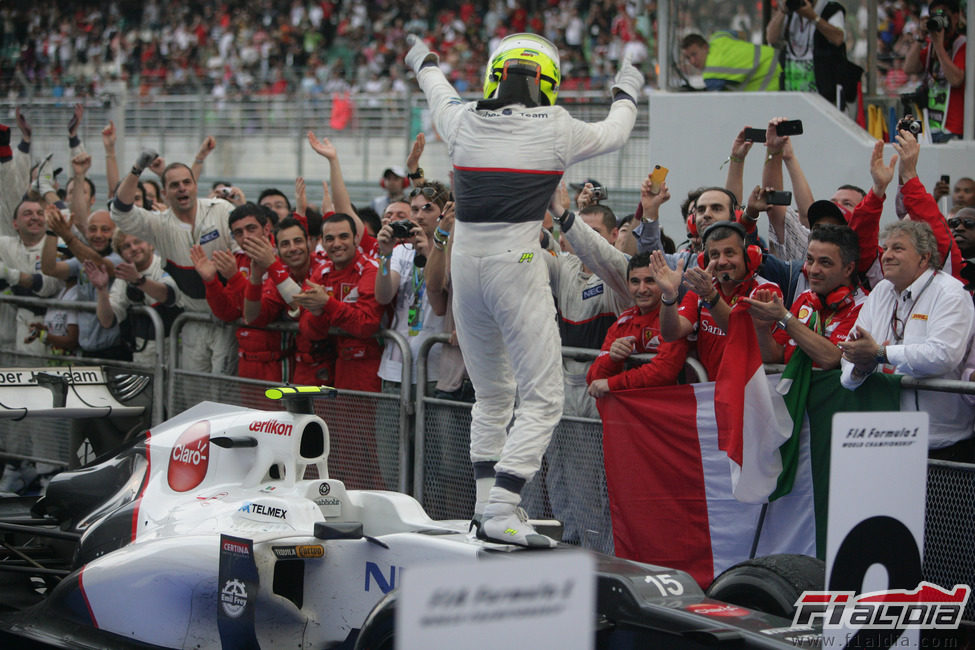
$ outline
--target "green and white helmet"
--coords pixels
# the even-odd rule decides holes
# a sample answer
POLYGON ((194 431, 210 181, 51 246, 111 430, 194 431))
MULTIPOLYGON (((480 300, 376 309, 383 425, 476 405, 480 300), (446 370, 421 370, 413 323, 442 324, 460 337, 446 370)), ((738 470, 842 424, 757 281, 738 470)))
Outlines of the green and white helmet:
POLYGON ((560 60, 558 50, 553 43, 541 36, 529 33, 520 33, 510 35, 504 38, 492 55, 486 71, 484 85, 484 99, 497 98, 499 88, 508 80, 510 74, 515 73, 522 77, 534 78, 534 83, 529 82, 528 87, 530 92, 538 105, 554 105, 557 97, 560 83, 560 60))

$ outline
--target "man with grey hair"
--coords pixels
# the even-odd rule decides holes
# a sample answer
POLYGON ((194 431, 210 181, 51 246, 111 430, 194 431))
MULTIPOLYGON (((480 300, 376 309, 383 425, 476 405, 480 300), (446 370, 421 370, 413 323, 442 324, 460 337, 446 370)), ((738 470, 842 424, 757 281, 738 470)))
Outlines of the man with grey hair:
MULTIPOLYGON (((890 224, 882 232, 883 252, 881 260, 884 276, 864 303, 849 339, 838 344, 843 351, 841 381, 844 387, 854 391, 875 371, 901 374, 919 378, 961 379, 971 343, 975 313, 971 298, 959 281, 938 269, 940 261, 935 237, 928 223, 907 220, 890 224)), ((972 462, 973 458, 972 426, 975 413, 957 394, 913 389, 902 391, 901 410, 925 410, 930 416, 929 455, 934 458, 972 462)))

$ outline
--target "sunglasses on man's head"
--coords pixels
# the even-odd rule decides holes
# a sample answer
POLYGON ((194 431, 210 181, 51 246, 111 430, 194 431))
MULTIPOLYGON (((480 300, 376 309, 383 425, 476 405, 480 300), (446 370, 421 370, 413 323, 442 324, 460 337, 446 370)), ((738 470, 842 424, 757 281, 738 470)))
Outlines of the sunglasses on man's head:
POLYGON ((428 186, 420 187, 413 189, 410 194, 410 198, 413 198, 421 194, 425 197, 429 199, 433 199, 439 195, 440 193, 436 188, 428 186))
POLYGON ((975 228, 975 218, 959 218, 955 217, 946 221, 951 229, 955 229, 962 225, 963 225, 965 229, 970 229, 975 228))

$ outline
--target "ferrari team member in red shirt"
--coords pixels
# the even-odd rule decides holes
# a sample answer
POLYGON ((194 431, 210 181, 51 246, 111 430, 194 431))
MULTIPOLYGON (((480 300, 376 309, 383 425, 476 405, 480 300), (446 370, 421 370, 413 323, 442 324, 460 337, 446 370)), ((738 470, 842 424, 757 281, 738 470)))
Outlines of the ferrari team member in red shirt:
POLYGON ((598 398, 611 391, 642 387, 675 384, 687 355, 687 339, 683 338, 670 342, 664 342, 660 336, 659 313, 661 291, 656 282, 650 267, 650 252, 645 252, 632 257, 628 263, 627 286, 636 306, 624 311, 608 331, 600 353, 586 374, 590 395, 598 398), (652 361, 631 369, 625 370, 625 361, 631 354, 653 353, 657 354, 652 361))
POLYGON ((834 369, 839 367, 842 353, 836 344, 846 340, 858 316, 867 294, 856 283, 856 266, 858 255, 857 234, 847 226, 824 224, 811 229, 803 272, 807 275, 810 288, 797 297, 790 309, 786 309, 780 298, 758 292, 744 300, 749 303, 764 363, 781 363, 789 361, 797 347, 801 348, 819 368, 834 369), (768 327, 777 323, 777 329, 772 333, 768 327))
POLYGON ((347 214, 337 213, 327 218, 323 224, 322 244, 328 257, 327 261, 313 270, 306 290, 295 296, 295 303, 303 308, 299 322, 299 340, 319 341, 328 338, 329 328, 339 327, 345 334, 334 337, 336 353, 332 375, 332 385, 337 388, 379 392, 381 387, 378 372, 381 355, 380 343, 372 337, 379 330, 383 307, 376 301, 374 291, 377 264, 363 256, 356 248, 357 233, 354 219, 347 214))
POLYGON ((779 286, 755 274, 763 259, 760 247, 745 244, 747 234, 743 226, 735 222, 720 221, 710 226, 701 234, 705 252, 698 257, 699 264, 684 272, 683 263, 679 263, 677 269, 670 269, 661 251, 654 251, 651 260, 652 271, 661 290, 660 329, 664 341, 673 341, 696 333, 697 354, 710 379, 716 377, 727 342, 726 332, 731 308, 742 298, 749 297, 757 290, 766 290, 781 297, 782 292, 779 286), (678 308, 678 290, 683 280, 689 288, 678 308))
MULTIPOLYGON (((304 225, 292 216, 279 221, 274 233, 278 257, 268 239, 260 236, 244 236, 241 246, 252 262, 243 304, 243 318, 245 323, 254 327, 262 327, 283 317, 298 321, 301 309, 294 303, 296 294, 281 291, 281 286, 288 286, 289 279, 303 287, 309 278, 317 269, 312 267, 312 252, 308 235, 304 225)), ((295 362, 291 379, 295 384, 314 385, 331 382, 329 353, 321 343, 299 335, 295 347, 295 362)))
MULTIPOLYGON (((208 258, 203 248, 197 244, 190 250, 191 258, 206 287, 206 300, 214 315, 225 322, 234 322, 242 317, 244 295, 248 285, 248 276, 251 270, 251 259, 244 252, 214 251, 212 259, 208 258), (218 275, 228 279, 224 285, 218 275)), ((277 382, 287 381, 291 374, 292 355, 290 338, 280 331, 268 330, 258 328, 238 327, 236 333, 238 345, 238 376, 277 382)), ((269 241, 271 230, 271 223, 267 213, 267 208, 246 202, 232 211, 228 219, 231 236, 240 247, 245 237, 259 237, 269 241)), ((291 280, 291 290, 294 294, 301 288, 291 280)))

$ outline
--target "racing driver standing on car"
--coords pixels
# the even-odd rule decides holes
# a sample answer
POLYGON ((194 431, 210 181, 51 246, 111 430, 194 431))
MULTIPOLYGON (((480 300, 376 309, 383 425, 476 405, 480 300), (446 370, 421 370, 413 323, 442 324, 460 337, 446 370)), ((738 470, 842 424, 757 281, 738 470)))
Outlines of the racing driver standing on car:
POLYGON ((562 413, 563 393, 560 346, 554 305, 539 242, 539 231, 549 201, 569 164, 618 149, 626 142, 635 120, 638 100, 644 82, 642 74, 625 59, 613 84, 614 99, 607 120, 590 124, 575 119, 555 103, 560 81, 559 54, 552 42, 533 34, 513 34, 503 39, 491 57, 485 75, 484 100, 463 103, 438 66, 439 57, 418 37, 410 35, 411 48, 405 57, 429 103, 435 127, 447 144, 453 168, 456 220, 452 237, 454 309, 458 337, 476 394, 471 423, 471 455, 476 483, 474 523, 481 538, 527 546, 554 547, 555 541, 534 531, 519 507, 523 487, 535 474, 562 413), (519 405, 506 437, 517 394, 519 405))

